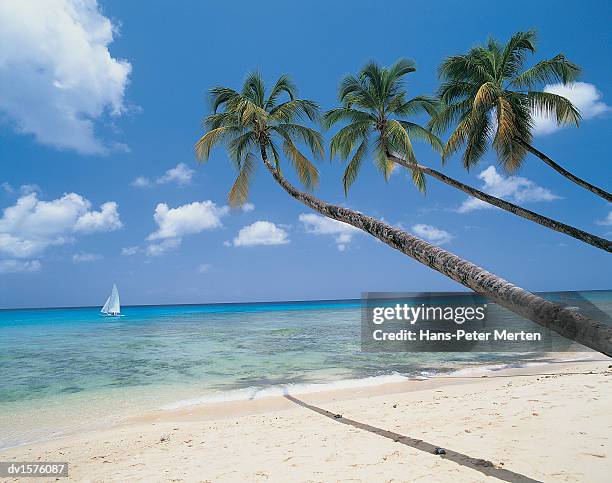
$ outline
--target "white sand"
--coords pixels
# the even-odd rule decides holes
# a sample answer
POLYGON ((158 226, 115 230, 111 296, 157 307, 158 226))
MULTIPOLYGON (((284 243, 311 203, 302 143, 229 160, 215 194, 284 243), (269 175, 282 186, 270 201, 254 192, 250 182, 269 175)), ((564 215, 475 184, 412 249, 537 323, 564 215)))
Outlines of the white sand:
POLYGON ((607 368, 611 361, 561 364, 501 371, 484 378, 442 379, 298 396, 296 401, 276 398, 208 405, 148 414, 107 430, 85 433, 47 442, 0 451, 1 461, 69 461, 70 480, 79 481, 408 481, 565 481, 604 482, 612 479, 612 369, 607 368), (433 455, 434 447, 445 447, 446 456, 433 455), (556 375, 537 376, 543 372, 556 375))

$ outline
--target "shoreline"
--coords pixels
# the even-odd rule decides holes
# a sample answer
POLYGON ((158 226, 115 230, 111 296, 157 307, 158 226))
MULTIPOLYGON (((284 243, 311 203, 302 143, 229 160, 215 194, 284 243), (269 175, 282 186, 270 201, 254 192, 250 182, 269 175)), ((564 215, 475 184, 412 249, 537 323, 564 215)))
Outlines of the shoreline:
MULTIPOLYGON (((560 353, 546 360, 472 364, 438 372, 424 371, 417 375, 403 375, 398 373, 349 379, 335 379, 323 382, 281 384, 265 386, 250 386, 245 388, 214 391, 199 396, 173 400, 156 407, 130 407, 122 403, 116 413, 103 415, 103 422, 96 423, 88 422, 77 428, 52 430, 52 434, 0 447, 0 452, 16 448, 55 441, 81 434, 94 432, 108 427, 115 428, 134 423, 159 421, 172 415, 185 419, 193 414, 206 419, 234 417, 289 409, 292 405, 287 402, 286 395, 305 397, 318 402, 340 401, 374 396, 417 391, 468 383, 473 379, 503 377, 522 373, 530 375, 547 367, 566 364, 582 364, 607 360, 593 357, 606 357, 591 351, 574 353, 560 353)), ((40 403, 36 406, 38 411, 45 410, 40 403)), ((161 389, 153 386, 152 391, 161 389)))
POLYGON ((557 358, 546 361, 476 365, 447 372, 416 377, 397 375, 374 376, 358 379, 343 379, 331 382, 300 385, 285 385, 246 389, 257 389, 251 398, 226 398, 230 393, 239 392, 244 390, 231 390, 190 400, 176 402, 144 413, 135 417, 129 417, 121 421, 117 425, 162 421, 166 419, 174 419, 187 421, 191 419, 215 419, 265 413, 291 409, 293 405, 287 401, 286 396, 303 397, 318 403, 324 403, 430 390, 444 388, 449 386, 473 383, 478 380, 499 378, 544 376, 553 375, 566 366, 574 366, 589 365, 593 363, 612 363, 612 359, 590 359, 591 354, 602 355, 591 352, 585 352, 583 357, 569 358, 557 358), (386 378, 398 380, 385 382, 386 378))
POLYGON ((152 411, 125 420, 109 428, 86 431, 47 441, 0 450, 4 461, 37 460, 70 461, 70 480, 179 480, 210 479, 216 481, 243 479, 262 481, 268 479, 290 481, 342 479, 350 477, 366 480, 395 479, 406 482, 408 469, 415 475, 428 475, 440 482, 462 477, 476 481, 487 476, 504 476, 506 472, 538 480, 577 479, 602 482, 612 469, 609 412, 612 401, 612 359, 556 362, 452 376, 442 376, 380 385, 237 401, 227 401, 174 409, 152 411), (431 456, 431 444, 446 448, 448 457, 431 456), (239 455, 249 454, 247 462, 239 455), (484 467, 474 463, 483 460, 484 467))

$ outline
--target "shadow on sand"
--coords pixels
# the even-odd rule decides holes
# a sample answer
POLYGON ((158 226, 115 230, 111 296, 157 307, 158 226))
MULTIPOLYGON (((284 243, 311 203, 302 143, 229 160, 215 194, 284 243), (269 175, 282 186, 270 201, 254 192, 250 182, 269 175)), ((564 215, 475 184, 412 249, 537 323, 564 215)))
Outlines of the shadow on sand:
MULTIPOLYGON (((352 426, 356 428, 364 430, 424 452, 433 455, 438 447, 432 444, 422 440, 413 438, 343 417, 337 414, 307 403, 296 398, 290 395, 284 395, 285 398, 300 406, 318 413, 339 423, 352 426)), ((445 448, 445 453, 437 457, 452 461, 457 464, 467 467, 480 472, 485 475, 509 482, 539 482, 539 481, 506 469, 495 467, 491 462, 481 459, 474 458, 464 454, 445 448)))

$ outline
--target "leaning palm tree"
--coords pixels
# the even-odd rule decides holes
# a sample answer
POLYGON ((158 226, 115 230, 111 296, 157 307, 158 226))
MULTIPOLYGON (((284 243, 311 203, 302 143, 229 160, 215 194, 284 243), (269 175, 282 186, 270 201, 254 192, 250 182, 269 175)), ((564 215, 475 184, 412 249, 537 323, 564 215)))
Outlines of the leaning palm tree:
POLYGON ((612 203, 612 194, 570 173, 532 145, 533 113, 540 113, 554 117, 559 124, 571 123, 577 125, 580 120, 580 113, 568 99, 553 93, 536 90, 537 86, 545 82, 561 82, 565 84, 575 81, 580 73, 580 68, 571 62, 562 54, 539 62, 530 68, 523 70, 527 53, 534 53, 536 36, 534 31, 515 33, 504 46, 491 37, 486 46, 473 47, 467 54, 449 57, 440 65, 439 74, 443 82, 439 89, 439 95, 445 106, 432 120, 431 126, 440 133, 452 125, 456 125, 444 149, 444 158, 448 157, 464 145, 463 164, 468 169, 477 163, 485 152, 490 139, 506 172, 514 172, 521 166, 528 151, 569 180, 612 203))
POLYGON ((330 153, 332 158, 337 155, 344 159, 349 159, 343 178, 345 194, 355 180, 366 156, 373 154, 377 166, 387 179, 396 163, 411 170, 413 180, 418 189, 425 191, 425 175, 429 176, 499 208, 612 253, 612 243, 608 240, 544 216, 483 192, 456 180, 442 173, 417 162, 412 143, 413 139, 426 140, 436 151, 442 151, 442 145, 439 139, 427 129, 405 118, 410 115, 422 112, 436 116, 439 107, 436 100, 422 95, 407 99, 402 82, 403 76, 416 70, 413 61, 402 59, 389 68, 384 68, 372 62, 366 65, 357 76, 348 76, 341 82, 339 90, 340 107, 328 111, 323 118, 324 127, 329 128, 340 121, 346 124, 331 138, 330 153))
POLYGON ((229 193, 230 204, 239 205, 246 201, 257 152, 265 167, 279 185, 291 196, 310 208, 329 218, 357 227, 405 254, 519 314, 576 341, 608 355, 612 355, 612 328, 587 318, 573 310, 567 309, 536 296, 451 253, 381 221, 350 209, 328 203, 296 188, 282 175, 279 142, 285 154, 292 162, 302 183, 309 188, 314 186, 318 177, 316 169, 297 146, 299 142, 306 144, 315 157, 322 153, 321 135, 311 128, 298 123, 303 119, 317 120, 318 109, 316 103, 296 98, 296 89, 285 75, 280 77, 267 96, 263 81, 258 74, 251 74, 247 78, 240 92, 226 87, 215 87, 211 91, 213 113, 207 117, 204 123, 207 130, 196 144, 196 155, 202 161, 207 160, 213 147, 221 142, 225 145, 238 172, 237 178, 229 193), (285 102, 278 102, 282 93, 289 97, 285 102))

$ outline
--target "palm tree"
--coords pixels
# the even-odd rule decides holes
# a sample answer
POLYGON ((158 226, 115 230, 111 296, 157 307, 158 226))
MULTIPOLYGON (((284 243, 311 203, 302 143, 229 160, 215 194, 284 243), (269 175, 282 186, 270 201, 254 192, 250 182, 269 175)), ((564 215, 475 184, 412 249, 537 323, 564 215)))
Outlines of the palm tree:
POLYGON ((350 158, 343 177, 345 194, 357 176, 364 158, 372 152, 378 167, 387 179, 395 163, 408 168, 417 187, 424 192, 426 184, 423 175, 427 175, 483 201, 546 227, 560 232, 607 251, 612 252, 612 243, 605 239, 531 211, 478 190, 417 162, 412 145, 412 139, 417 138, 427 141, 436 151, 442 151, 442 145, 439 139, 427 129, 403 117, 423 111, 435 117, 438 111, 438 101, 425 96, 418 96, 407 100, 402 81, 403 76, 416 70, 413 62, 402 58, 389 68, 384 68, 372 62, 366 65, 357 76, 347 76, 341 83, 339 90, 340 107, 327 112, 322 120, 326 129, 339 122, 347 123, 331 138, 330 153, 332 158, 337 155, 344 159, 350 158))
POLYGON ((443 82, 439 89, 439 96, 446 106, 432 120, 431 126, 440 133, 452 125, 457 124, 444 149, 444 158, 448 158, 464 144, 463 163, 468 169, 477 163, 486 150, 490 138, 503 167, 508 172, 513 172, 521 167, 527 152, 531 153, 569 180, 612 203, 612 194, 572 174, 532 146, 533 113, 538 112, 554 117, 559 124, 570 123, 578 125, 581 115, 568 99, 552 93, 534 90, 539 83, 556 81, 565 84, 575 81, 580 73, 580 68, 571 62, 562 54, 540 62, 523 71, 527 52, 535 53, 535 31, 517 32, 504 46, 491 37, 486 46, 473 47, 467 54, 449 57, 440 65, 439 74, 443 82))
POLYGON ((296 188, 281 174, 281 162, 278 143, 282 143, 284 153, 292 162, 302 183, 309 187, 315 186, 318 176, 316 169, 295 144, 299 140, 306 144, 315 156, 322 154, 321 136, 315 130, 297 123, 304 118, 315 120, 318 116, 318 106, 312 101, 296 99, 296 90, 287 76, 281 76, 267 96, 262 79, 258 74, 251 74, 247 78, 240 92, 224 87, 215 87, 211 91, 213 113, 207 117, 204 123, 207 130, 196 144, 196 155, 202 161, 207 160, 213 147, 221 142, 225 145, 238 171, 237 179, 230 191, 229 200, 234 206, 246 202, 249 184, 254 170, 255 153, 258 152, 265 167, 280 186, 292 197, 326 217, 355 226, 392 247, 524 317, 550 328, 564 336, 608 355, 612 355, 612 328, 536 296, 449 252, 383 222, 350 209, 330 204, 296 188), (285 102, 279 102, 279 97, 284 93, 289 97, 285 102))

